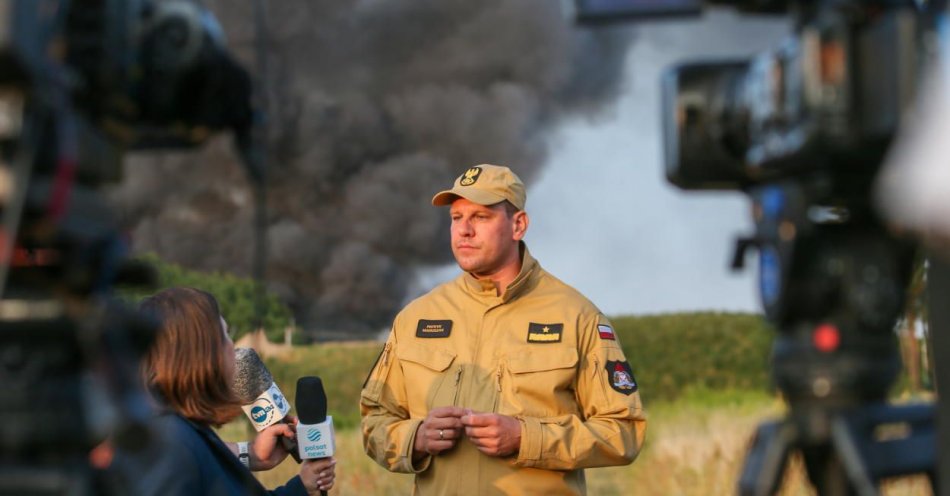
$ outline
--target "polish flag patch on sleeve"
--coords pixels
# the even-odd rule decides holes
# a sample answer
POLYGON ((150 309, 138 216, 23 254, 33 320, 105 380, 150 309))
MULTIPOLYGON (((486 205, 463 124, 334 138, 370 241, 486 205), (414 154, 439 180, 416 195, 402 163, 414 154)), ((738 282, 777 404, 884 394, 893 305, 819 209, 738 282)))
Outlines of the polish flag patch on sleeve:
POLYGON ((598 327, 599 335, 601 339, 610 340, 616 340, 615 335, 613 330, 610 326, 601 324, 598 327))

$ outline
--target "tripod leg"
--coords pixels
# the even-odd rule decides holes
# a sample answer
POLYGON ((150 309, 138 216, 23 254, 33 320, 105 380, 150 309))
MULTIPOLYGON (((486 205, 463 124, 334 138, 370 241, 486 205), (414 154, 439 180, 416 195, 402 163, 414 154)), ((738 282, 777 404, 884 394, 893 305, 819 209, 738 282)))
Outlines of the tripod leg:
POLYGON ((950 363, 943 363, 950 355, 950 308, 947 304, 947 299, 950 295, 950 263, 936 255, 929 257, 928 286, 928 298, 930 334, 938 395, 936 423, 937 427, 937 437, 936 494, 943 496, 950 496, 950 441, 950 363))
POLYGON ((801 447, 802 458, 808 478, 819 496, 854 496, 854 492, 850 490, 849 482, 841 461, 834 452, 833 447, 828 444, 801 447))
POLYGON ((796 437, 795 430, 792 425, 784 421, 765 423, 759 426, 753 439, 745 460, 739 482, 739 496, 764 496, 774 494, 777 490, 786 465, 790 449, 796 437))
POLYGON ((864 461, 847 424, 842 418, 838 417, 833 420, 831 433, 834 450, 846 474, 850 486, 858 496, 877 496, 879 493, 876 486, 869 475, 864 461))

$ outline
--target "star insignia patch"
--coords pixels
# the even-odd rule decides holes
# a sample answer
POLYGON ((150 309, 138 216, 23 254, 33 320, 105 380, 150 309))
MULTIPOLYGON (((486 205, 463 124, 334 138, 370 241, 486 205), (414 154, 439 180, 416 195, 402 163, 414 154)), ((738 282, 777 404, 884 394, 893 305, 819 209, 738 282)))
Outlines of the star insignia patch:
POLYGON ((561 342, 563 328, 563 324, 547 324, 529 323, 527 342, 532 343, 552 343, 561 342))

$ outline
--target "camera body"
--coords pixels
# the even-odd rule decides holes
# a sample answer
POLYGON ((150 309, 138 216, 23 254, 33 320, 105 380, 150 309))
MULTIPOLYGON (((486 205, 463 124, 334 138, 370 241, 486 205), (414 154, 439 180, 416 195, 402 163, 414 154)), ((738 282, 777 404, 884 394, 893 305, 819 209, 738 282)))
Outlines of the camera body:
POLYGON ((783 46, 749 60, 691 62, 678 65, 667 72, 663 80, 663 116, 666 176, 671 183, 685 190, 724 189, 746 190, 753 186, 819 170, 838 170, 873 176, 918 85, 925 55, 922 46, 926 23, 912 7, 878 10, 858 4, 850 8, 817 10, 783 46))
POLYGON ((776 49, 745 60, 685 62, 667 71, 663 78, 663 116, 666 177, 673 184, 685 190, 743 190, 751 199, 756 233, 739 241, 734 267, 741 267, 747 247, 759 250, 759 291, 763 310, 780 334, 773 356, 775 383, 793 400, 863 401, 884 396, 900 369, 892 330, 902 309, 915 247, 907 241, 894 238, 878 217, 869 194, 885 154, 918 87, 930 54, 927 45, 934 32, 934 16, 911 5, 856 2, 818 2, 786 5, 796 13, 797 31, 776 49), (813 346, 814 333, 830 324, 842 338, 833 356, 813 346), (821 370, 820 382, 832 385, 815 394, 815 377, 803 377, 797 370, 821 370))
MULTIPOLYGON (((81 183, 94 185, 118 179, 120 157, 123 150, 189 147, 205 142, 216 130, 231 129, 246 133, 252 122, 250 77, 228 54, 223 34, 214 17, 195 2, 184 0, 8 0, 0 3, 0 101, 8 122, 17 124, 0 131, 0 139, 7 141, 19 139, 24 111, 39 115, 64 112, 74 115, 78 166, 77 176, 81 183)), ((41 156, 38 165, 40 172, 50 169, 41 156)))
MULTIPOLYGON (((913 262, 914 245, 891 236, 872 206, 870 190, 888 148, 915 93, 932 51, 938 6, 848 0, 807 2, 775 1, 713 2, 751 13, 792 15, 796 30, 781 46, 748 59, 692 61, 667 69, 662 80, 662 116, 666 176, 670 183, 684 190, 741 190, 751 198, 755 233, 738 241, 733 267, 741 268, 747 248, 755 248, 759 255, 759 293, 764 313, 780 334, 773 352, 773 375, 779 388, 794 403, 856 404, 884 396, 900 370, 893 328, 903 307, 904 292, 913 262), (835 350, 818 350, 814 344, 816 331, 831 328, 838 338, 835 350)), ((678 2, 621 0, 577 0, 578 19, 604 22, 608 19, 655 17, 658 13, 699 12, 700 2, 687 10, 678 2)))

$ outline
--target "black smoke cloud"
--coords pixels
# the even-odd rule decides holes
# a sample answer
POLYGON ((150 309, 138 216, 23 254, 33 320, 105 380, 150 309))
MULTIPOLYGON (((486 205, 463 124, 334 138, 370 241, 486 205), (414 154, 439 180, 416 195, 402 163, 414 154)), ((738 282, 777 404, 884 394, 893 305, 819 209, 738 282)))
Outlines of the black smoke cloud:
MULTIPOLYGON (((371 0, 351 2, 283 0, 267 1, 268 57, 269 155, 268 284, 290 304, 305 329, 377 330, 387 325, 404 300, 415 268, 451 262, 446 211, 430 206, 430 197, 472 164, 497 163, 511 166, 529 185, 546 159, 550 130, 566 117, 593 116, 608 107, 618 93, 624 56, 630 41, 626 32, 576 29, 553 0, 371 0)), ((112 195, 125 216, 137 252, 154 251, 169 260, 196 269, 251 274, 253 197, 228 140, 220 139, 198 154, 132 157, 127 163, 124 181, 112 195)), ((250 67, 255 61, 254 2, 205 1, 218 16, 233 48, 250 67)))

